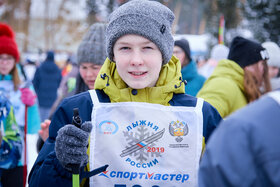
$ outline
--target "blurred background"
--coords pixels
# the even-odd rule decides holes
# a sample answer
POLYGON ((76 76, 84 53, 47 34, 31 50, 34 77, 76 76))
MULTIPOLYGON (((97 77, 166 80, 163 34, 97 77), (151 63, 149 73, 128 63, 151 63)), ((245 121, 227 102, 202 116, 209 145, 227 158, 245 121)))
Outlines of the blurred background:
MULTIPOLYGON (((28 58, 34 61, 40 61, 44 58, 44 52, 50 49, 56 51, 56 61, 61 68, 69 55, 75 53, 76 49, 84 34, 92 23, 99 21, 106 22, 109 14, 118 7, 129 0, 0 0, 0 18, 1 22, 5 22, 12 26, 16 33, 16 38, 21 52, 22 62, 28 58)), ((218 43, 223 43, 228 46, 234 36, 239 35, 262 42, 270 40, 280 44, 280 1, 278 0, 157 0, 169 7, 174 13, 176 17, 173 27, 174 38, 183 37, 189 40, 192 54, 195 59, 206 58, 212 46, 218 43)))

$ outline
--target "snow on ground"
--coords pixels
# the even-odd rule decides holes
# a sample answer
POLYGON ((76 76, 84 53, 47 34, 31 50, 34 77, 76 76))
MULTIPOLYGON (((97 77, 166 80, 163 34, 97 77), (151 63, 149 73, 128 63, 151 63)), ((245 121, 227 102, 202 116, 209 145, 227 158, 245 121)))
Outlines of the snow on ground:
POLYGON ((36 145, 38 137, 38 134, 28 134, 27 137, 27 161, 28 175, 29 173, 30 172, 33 165, 36 159, 38 154, 36 149, 36 145))

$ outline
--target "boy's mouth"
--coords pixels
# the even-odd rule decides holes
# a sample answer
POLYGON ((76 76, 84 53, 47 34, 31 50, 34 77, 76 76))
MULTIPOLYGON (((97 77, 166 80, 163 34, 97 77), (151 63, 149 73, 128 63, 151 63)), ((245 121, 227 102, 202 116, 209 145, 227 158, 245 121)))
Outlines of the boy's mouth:
POLYGON ((146 71, 144 72, 130 72, 128 73, 134 76, 141 76, 147 73, 146 71))

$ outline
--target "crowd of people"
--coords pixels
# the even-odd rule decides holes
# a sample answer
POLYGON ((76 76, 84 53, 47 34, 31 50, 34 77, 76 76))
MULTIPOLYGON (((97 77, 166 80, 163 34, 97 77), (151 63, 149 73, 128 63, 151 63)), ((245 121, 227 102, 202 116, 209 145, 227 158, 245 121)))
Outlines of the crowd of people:
POLYGON ((175 18, 174 13, 167 7, 156 1, 142 0, 132 0, 122 5, 112 12, 107 23, 93 23, 83 37, 74 56, 70 56, 64 69, 59 68, 55 60, 55 51, 46 51, 46 58, 40 65, 29 60, 24 67, 20 62, 20 56, 13 29, 6 23, 0 23, 0 186, 47 186, 207 186, 280 186, 280 149, 278 145, 280 130, 279 122, 280 110, 280 48, 274 41, 260 42, 240 36, 234 37, 228 47, 222 44, 217 44, 212 48, 209 58, 203 66, 198 68, 196 61, 192 57, 191 47, 186 39, 173 40, 172 25, 175 18), (27 172, 26 145, 27 134, 38 134, 39 138, 37 144, 38 156, 31 170, 27 172))

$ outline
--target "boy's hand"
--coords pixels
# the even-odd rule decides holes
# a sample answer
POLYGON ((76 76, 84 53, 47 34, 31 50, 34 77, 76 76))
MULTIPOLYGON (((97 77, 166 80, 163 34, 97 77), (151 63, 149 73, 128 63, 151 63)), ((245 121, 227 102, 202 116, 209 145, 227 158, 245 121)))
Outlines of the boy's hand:
POLYGON ((87 150, 88 140, 92 127, 92 126, 91 122, 86 122, 81 125, 81 129, 71 124, 66 125, 59 130, 56 138, 55 147, 56 155, 58 159, 64 168, 70 171, 73 169, 68 165, 71 164, 80 165, 80 167, 87 163, 88 159, 87 150))

